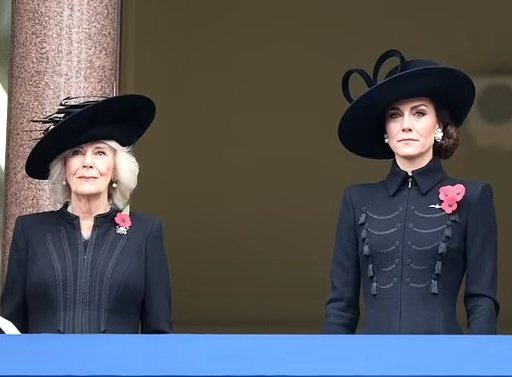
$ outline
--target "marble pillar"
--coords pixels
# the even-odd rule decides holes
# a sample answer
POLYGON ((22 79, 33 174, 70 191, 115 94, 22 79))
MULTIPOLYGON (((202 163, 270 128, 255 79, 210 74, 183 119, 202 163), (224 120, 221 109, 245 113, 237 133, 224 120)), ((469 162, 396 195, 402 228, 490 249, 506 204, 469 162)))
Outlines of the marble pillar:
POLYGON ((51 114, 62 99, 68 96, 92 96, 117 94, 119 69, 120 22, 121 0, 12 0, 12 33, 9 83, 6 158, 4 229, 2 255, 2 277, 5 277, 10 242, 15 219, 22 214, 55 209, 44 181, 36 181, 26 176, 24 168, 26 158, 36 139, 41 136, 40 124, 30 123, 31 119, 51 114))

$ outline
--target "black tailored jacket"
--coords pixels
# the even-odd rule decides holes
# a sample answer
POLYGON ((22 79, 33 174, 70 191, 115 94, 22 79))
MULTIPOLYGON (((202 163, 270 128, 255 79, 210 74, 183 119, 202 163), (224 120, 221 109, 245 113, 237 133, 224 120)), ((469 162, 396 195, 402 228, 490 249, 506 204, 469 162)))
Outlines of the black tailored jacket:
POLYGON ((22 333, 171 333, 171 300, 168 268, 161 223, 157 218, 147 215, 130 213, 132 224, 126 234, 117 233, 114 219, 118 211, 113 209, 107 213, 95 217, 93 229, 89 240, 84 243, 81 235, 79 218, 68 212, 64 207, 59 210, 17 217, 12 240, 8 268, 0 305, 1 315, 13 322, 22 333))
POLYGON ((345 191, 339 217, 331 276, 331 290, 326 306, 324 332, 353 334, 358 326, 360 289, 364 298, 365 322, 361 329, 361 333, 378 334, 459 334, 463 332, 456 319, 456 305, 458 293, 465 275, 464 300, 470 334, 493 334, 497 332, 497 317, 499 309, 497 298, 497 228, 491 187, 487 183, 454 179, 446 175, 439 160, 435 158, 427 165, 413 172, 411 177, 394 163, 387 178, 383 182, 348 187, 345 191), (440 207, 439 187, 461 183, 465 186, 465 194, 454 213, 448 214, 440 207))

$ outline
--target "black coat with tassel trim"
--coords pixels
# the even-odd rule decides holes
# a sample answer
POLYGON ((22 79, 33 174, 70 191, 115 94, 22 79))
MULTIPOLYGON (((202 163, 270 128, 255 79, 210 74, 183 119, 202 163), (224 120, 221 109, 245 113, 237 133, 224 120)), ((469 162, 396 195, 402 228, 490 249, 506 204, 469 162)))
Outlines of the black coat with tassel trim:
POLYGON ((474 181, 464 181, 448 177, 444 171, 439 160, 435 158, 428 164, 409 175, 393 163, 390 173, 383 182, 350 186, 345 191, 339 216, 331 276, 331 290, 326 305, 324 328, 325 333, 355 334, 359 319, 359 302, 361 290, 364 300, 365 320, 360 329, 361 334, 459 334, 463 332, 456 315, 457 297, 465 276, 464 298, 469 334, 496 334, 499 308, 497 297, 497 230, 492 189, 488 184, 474 181))

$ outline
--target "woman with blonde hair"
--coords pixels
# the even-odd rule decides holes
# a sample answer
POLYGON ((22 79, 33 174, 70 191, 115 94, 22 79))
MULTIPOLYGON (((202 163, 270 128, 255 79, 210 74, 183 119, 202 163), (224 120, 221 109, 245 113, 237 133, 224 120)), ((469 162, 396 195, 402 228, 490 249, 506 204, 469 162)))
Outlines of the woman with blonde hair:
POLYGON ((55 113, 39 121, 48 126, 29 154, 26 164, 26 173, 33 179, 48 180, 51 196, 61 206, 58 210, 21 216, 17 218, 12 239, 7 273, 1 300, 1 315, 11 322, 23 333, 171 333, 171 296, 167 261, 161 221, 153 216, 129 211, 129 198, 136 186, 139 166, 130 149, 154 120, 155 104, 147 97, 139 95, 123 95, 106 98, 85 100, 69 98, 61 102, 60 107, 55 113))

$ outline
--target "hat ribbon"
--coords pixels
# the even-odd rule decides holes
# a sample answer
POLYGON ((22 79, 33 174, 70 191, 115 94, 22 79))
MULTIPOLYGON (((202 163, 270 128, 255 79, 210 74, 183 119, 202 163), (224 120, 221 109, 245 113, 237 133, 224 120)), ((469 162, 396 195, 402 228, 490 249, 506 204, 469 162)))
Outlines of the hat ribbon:
POLYGON ((399 63, 398 68, 398 72, 400 72, 405 62, 405 58, 401 52, 395 49, 391 49, 384 52, 377 60, 374 66, 373 73, 373 78, 367 72, 362 69, 358 68, 351 69, 345 72, 342 78, 341 86, 343 95, 348 102, 351 103, 355 100, 354 99, 350 91, 350 80, 353 74, 358 74, 363 80, 369 89, 376 85, 379 81, 378 79, 382 67, 386 61, 392 58, 397 58, 399 63))

